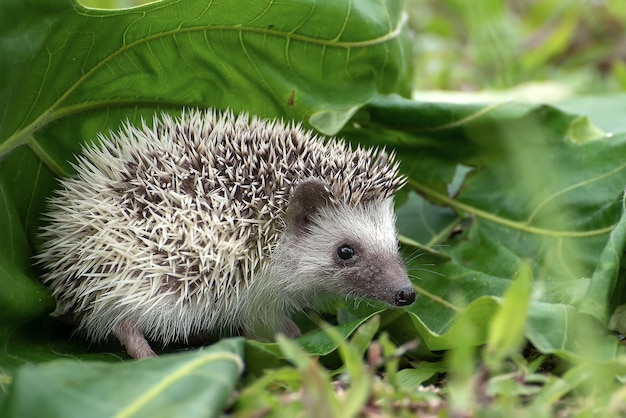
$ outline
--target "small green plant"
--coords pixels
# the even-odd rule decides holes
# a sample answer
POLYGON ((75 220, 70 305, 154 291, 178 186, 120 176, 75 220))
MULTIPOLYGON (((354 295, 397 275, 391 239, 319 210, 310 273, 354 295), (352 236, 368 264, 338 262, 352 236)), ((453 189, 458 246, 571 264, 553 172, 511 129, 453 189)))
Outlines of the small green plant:
POLYGON ((296 367, 287 366, 277 370, 269 371, 242 391, 233 407, 234 416, 250 416, 256 411, 262 411, 269 416, 292 416, 303 412, 305 416, 354 417, 372 414, 382 414, 386 416, 410 416, 419 411, 433 411, 439 407, 442 399, 433 391, 419 391, 418 381, 414 380, 410 385, 399 374, 399 363, 413 343, 397 348, 383 332, 377 341, 372 341, 380 325, 380 317, 374 316, 359 328, 348 342, 331 327, 326 326, 324 330, 338 345, 342 366, 334 370, 327 370, 318 359, 314 358, 292 341, 279 336, 278 343, 285 358, 296 367))

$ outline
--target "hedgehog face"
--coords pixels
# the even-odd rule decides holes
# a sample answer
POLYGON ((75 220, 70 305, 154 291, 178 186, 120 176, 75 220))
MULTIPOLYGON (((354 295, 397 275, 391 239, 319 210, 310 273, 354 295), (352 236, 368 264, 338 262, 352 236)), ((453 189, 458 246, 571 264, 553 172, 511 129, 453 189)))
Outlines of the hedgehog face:
POLYGON ((296 247, 299 255, 292 265, 295 289, 307 289, 313 293, 329 293, 350 297, 375 299, 397 306, 407 305, 415 301, 415 294, 399 254, 396 233, 392 199, 368 201, 355 207, 347 205, 330 203, 330 195, 321 181, 311 179, 303 182, 293 193, 286 216, 287 224, 287 233, 291 235, 291 245, 296 247))
POLYGON ((336 286, 335 293, 358 298, 371 298, 383 301, 391 305, 402 306, 411 304, 415 299, 415 292, 408 279, 406 271, 401 259, 397 254, 390 254, 383 251, 370 251, 369 244, 379 244, 375 241, 364 244, 362 240, 351 240, 347 239, 341 244, 337 245, 337 252, 335 262, 335 270, 333 276, 333 281, 336 286))

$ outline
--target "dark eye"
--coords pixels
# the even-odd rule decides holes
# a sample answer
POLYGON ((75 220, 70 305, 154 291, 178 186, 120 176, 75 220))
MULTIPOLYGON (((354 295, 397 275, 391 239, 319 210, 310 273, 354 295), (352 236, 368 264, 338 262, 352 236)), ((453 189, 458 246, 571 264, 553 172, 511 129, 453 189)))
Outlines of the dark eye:
POLYGON ((354 250, 350 245, 344 244, 337 249, 337 253, 338 257, 342 260, 349 260, 353 258, 355 254, 354 250))

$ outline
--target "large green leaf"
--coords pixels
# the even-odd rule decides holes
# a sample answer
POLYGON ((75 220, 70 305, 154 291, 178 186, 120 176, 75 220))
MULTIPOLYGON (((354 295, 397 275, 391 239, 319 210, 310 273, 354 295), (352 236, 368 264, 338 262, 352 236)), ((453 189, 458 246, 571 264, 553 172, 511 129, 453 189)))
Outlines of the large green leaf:
POLYGON ((87 413, 89 417, 176 416, 219 416, 228 402, 243 367, 243 339, 238 339, 224 340, 210 348, 184 353, 166 355, 161 357, 134 362, 108 363, 89 361, 59 360, 39 365, 27 365, 17 373, 6 403, 0 412, 3 417, 84 417, 87 413))

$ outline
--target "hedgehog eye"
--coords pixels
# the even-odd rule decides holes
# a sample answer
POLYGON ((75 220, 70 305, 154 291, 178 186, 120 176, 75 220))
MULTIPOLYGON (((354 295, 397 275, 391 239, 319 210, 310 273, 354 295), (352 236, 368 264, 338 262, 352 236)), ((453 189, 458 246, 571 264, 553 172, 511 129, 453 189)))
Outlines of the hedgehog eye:
POLYGON ((345 261, 349 260, 353 258, 355 254, 355 251, 350 245, 344 244, 337 249, 337 255, 340 259, 345 261))

